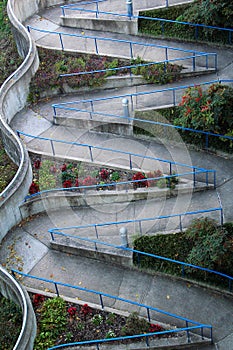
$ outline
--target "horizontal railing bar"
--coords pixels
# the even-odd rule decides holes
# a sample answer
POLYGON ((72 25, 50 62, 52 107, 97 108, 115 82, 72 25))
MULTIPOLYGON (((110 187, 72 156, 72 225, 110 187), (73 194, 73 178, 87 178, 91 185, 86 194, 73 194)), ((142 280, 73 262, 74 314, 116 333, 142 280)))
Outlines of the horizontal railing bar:
MULTIPOLYGON (((17 134, 20 135, 26 136, 31 138, 38 139, 46 141, 51 141, 61 143, 74 145, 82 147, 91 147, 92 149, 96 149, 106 151, 110 151, 110 152, 123 154, 145 159, 149 159, 158 161, 163 162, 169 164, 176 165, 192 169, 206 171, 206 169, 177 162, 160 158, 156 157, 155 157, 133 153, 121 150, 118 150, 104 147, 91 145, 87 144, 82 144, 77 142, 71 141, 60 140, 38 136, 32 135, 19 130, 16 130, 17 134)), ((215 172, 215 170, 210 169, 212 170, 207 170, 210 171, 215 172)))
POLYGON ((54 233, 58 230, 80 229, 85 228, 96 227, 100 227, 113 225, 117 225, 131 223, 142 222, 151 221, 159 219, 168 219, 168 218, 184 216, 198 214, 208 213, 214 211, 220 211, 223 209, 220 207, 215 207, 217 208, 212 208, 194 211, 186 212, 175 214, 157 216, 148 218, 134 219, 126 220, 111 222, 107 222, 94 224, 90 224, 75 226, 64 227, 56 228, 52 228, 48 231, 54 233))
POLYGON ((57 31, 58 32, 42 29, 36 28, 31 26, 27 26, 27 27, 30 33, 30 30, 38 31, 44 33, 60 35, 75 37, 78 37, 84 39, 93 39, 103 41, 108 41, 124 43, 149 47, 154 47, 158 48, 169 49, 174 51, 178 51, 191 53, 204 54, 209 54, 216 55, 216 53, 210 53, 199 51, 184 49, 172 47, 164 45, 153 44, 142 42, 132 41, 128 40, 111 38, 103 37, 99 37, 88 35, 76 34, 68 33, 57 31))
POLYGON ((111 299, 118 300, 129 304, 134 305, 155 311, 164 315, 170 316, 180 320, 189 322, 202 327, 213 327, 210 325, 206 325, 181 316, 176 315, 161 309, 146 305, 146 304, 141 303, 131 300, 116 296, 106 293, 83 287, 71 285, 70 284, 52 280, 41 277, 39 277, 22 272, 15 269, 11 269, 12 273, 21 275, 25 277, 40 280, 47 283, 51 283, 65 287, 69 287, 75 289, 99 295, 110 298, 111 299))

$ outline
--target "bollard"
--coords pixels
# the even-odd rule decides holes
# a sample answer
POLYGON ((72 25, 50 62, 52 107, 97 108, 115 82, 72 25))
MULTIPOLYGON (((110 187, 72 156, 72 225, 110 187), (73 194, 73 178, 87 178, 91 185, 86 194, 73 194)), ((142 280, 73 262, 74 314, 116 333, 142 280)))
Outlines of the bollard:
POLYGON ((128 13, 128 17, 130 17, 130 19, 133 15, 133 7, 132 0, 126 0, 127 9, 128 13))
POLYGON ((121 238, 122 247, 127 248, 128 248, 128 244, 127 229, 124 227, 123 226, 120 230, 120 234, 121 238))
POLYGON ((124 116, 129 121, 130 116, 129 111, 129 102, 127 98, 124 98, 122 101, 123 110, 124 116))

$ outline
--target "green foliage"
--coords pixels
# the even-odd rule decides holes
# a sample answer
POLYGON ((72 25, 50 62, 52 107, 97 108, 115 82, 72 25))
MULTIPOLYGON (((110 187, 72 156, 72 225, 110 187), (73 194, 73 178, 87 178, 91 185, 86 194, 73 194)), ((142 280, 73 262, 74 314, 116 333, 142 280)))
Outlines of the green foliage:
POLYGON ((122 327, 121 332, 122 336, 128 336, 146 333, 150 332, 149 331, 150 324, 149 323, 146 319, 142 318, 140 318, 137 312, 132 312, 127 319, 126 323, 124 327, 122 327))
MULTIPOLYGON (((233 223, 227 223, 222 226, 218 226, 215 221, 208 218, 199 218, 192 222, 184 233, 180 232, 175 234, 158 234, 154 236, 147 236, 147 235, 136 237, 134 241, 134 249, 144 252, 200 266, 224 273, 228 275, 232 276, 233 255, 233 223)), ((138 265, 143 268, 181 276, 181 266, 177 264, 146 256, 136 253, 133 257, 134 264, 138 265)), ((205 280, 209 283, 219 284, 221 287, 228 286, 227 280, 212 274, 203 272, 196 269, 189 268, 185 268, 185 272, 188 277, 201 281, 205 280)))
MULTIPOLYGON (((175 125, 178 125, 187 128, 195 129, 223 135, 231 135, 233 128, 233 120, 232 116, 233 110, 233 89, 229 86, 218 84, 213 84, 205 91, 199 86, 188 88, 183 96, 179 105, 176 109, 176 116, 173 121, 175 125)), ((231 145, 230 141, 222 139, 212 137, 211 140, 213 146, 218 148, 225 147, 223 144, 223 140, 228 148, 230 149, 231 145)), ((188 139, 183 138, 187 141, 190 140, 195 143, 202 142, 205 140, 205 136, 197 133, 188 135, 188 139)))
POLYGON ((56 177, 55 175, 51 173, 51 167, 53 167, 53 162, 49 160, 44 160, 41 165, 40 169, 39 170, 39 179, 38 183, 39 185, 40 191, 45 190, 51 189, 52 188, 56 188, 56 177))
POLYGON ((56 338, 66 329, 67 322, 66 311, 66 303, 61 297, 57 297, 52 299, 48 299, 44 302, 42 307, 41 312, 40 318, 38 326, 39 331, 37 336, 35 340, 34 349, 37 350, 44 350, 50 347, 55 345, 56 338))
POLYGON ((114 182, 119 180, 120 179, 120 175, 119 172, 115 171, 114 172, 113 171, 111 175, 110 173, 110 177, 111 181, 113 181, 114 182))
MULTIPOLYGON (((134 249, 140 251, 165 257, 176 260, 185 261, 188 254, 191 249, 191 245, 189 241, 186 237, 185 233, 180 232, 175 234, 158 234, 154 236, 144 235, 139 237, 135 239, 134 244, 134 249)), ((134 264, 138 264, 139 261, 140 267, 157 271, 174 274, 180 274, 181 268, 179 265, 162 260, 153 258, 149 256, 141 255, 134 254, 133 258, 134 264)))
POLYGON ((11 350, 13 349, 19 335, 21 329, 22 323, 22 313, 20 307, 8 299, 4 298, 0 293, 0 348, 3 350, 11 350))
MULTIPOLYGON (((193 3, 161 9, 152 10, 140 12, 140 16, 173 20, 192 23, 203 24, 210 26, 215 26, 219 27, 232 28, 233 3, 228 0, 223 1, 213 0, 197 0, 193 3)), ((186 39, 189 40, 195 40, 228 44, 228 39, 229 33, 226 31, 220 31, 215 29, 198 27, 198 32, 195 27, 174 22, 163 22, 154 20, 140 19, 139 22, 139 28, 140 32, 156 36, 161 35, 168 37, 180 38, 182 40, 186 39), (196 37, 197 33, 199 37, 196 37)))
MULTIPOLYGON (((104 56, 67 53, 57 51, 53 51, 39 48, 40 66, 30 83, 30 92, 28 96, 28 102, 33 103, 37 102, 43 95, 43 93, 49 90, 58 90, 61 94, 63 91, 63 83, 74 89, 77 89, 83 86, 93 87, 100 86, 106 81, 106 77, 118 74, 120 75, 128 73, 128 69, 118 70, 119 71, 110 70, 106 72, 102 72, 102 70, 110 68, 111 69, 130 65, 130 61, 128 60, 108 58, 104 56), (60 74, 69 73, 73 73, 90 72, 95 70, 100 72, 93 74, 85 74, 66 77, 59 77, 60 74)), ((169 64, 158 64, 145 67, 132 69, 133 73, 142 75, 148 82, 160 84, 176 80, 182 68, 181 66, 169 64)), ((136 64, 143 62, 141 58, 139 58, 132 62, 136 64)))
POLYGON ((187 238, 189 239, 192 245, 192 248, 187 258, 187 262, 196 265, 211 269, 215 269, 224 254, 226 250, 223 243, 224 243, 226 231, 218 227, 215 221, 207 218, 203 218, 194 220, 187 230, 186 233, 187 238))
POLYGON ((96 326, 101 325, 99 324, 103 323, 103 317, 99 314, 95 314, 92 318, 92 323, 96 326))
POLYGON ((10 158, 9 158, 4 149, 2 142, 0 138, 0 193, 2 192, 12 179, 14 176, 18 168, 16 164, 14 164, 10 158))
POLYGON ((132 73, 136 75, 142 75, 145 80, 149 83, 158 84, 163 84, 170 83, 177 80, 182 69, 182 66, 177 65, 175 64, 165 63, 147 64, 149 63, 143 60, 139 57, 136 58, 138 59, 132 60, 131 64, 134 65, 138 65, 137 67, 133 68, 132 69, 132 73), (147 65, 142 65, 145 64, 147 65))

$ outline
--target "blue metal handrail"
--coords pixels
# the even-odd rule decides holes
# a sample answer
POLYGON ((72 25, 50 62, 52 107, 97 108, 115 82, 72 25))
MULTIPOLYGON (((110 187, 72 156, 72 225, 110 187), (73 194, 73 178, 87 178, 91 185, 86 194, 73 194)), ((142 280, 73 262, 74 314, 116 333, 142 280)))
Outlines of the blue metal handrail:
MULTIPOLYGON (((16 274, 29 278, 30 278, 53 284, 54 285, 57 296, 60 296, 58 286, 66 287, 71 288, 76 290, 80 290, 84 292, 94 294, 99 296, 100 300, 100 305, 103 310, 104 308, 104 301, 103 297, 107 297, 107 298, 116 300, 125 303, 137 306, 137 307, 146 309, 148 319, 149 323, 151 320, 150 311, 155 311, 163 315, 174 318, 180 321, 184 321, 186 327, 182 328, 175 329, 176 333, 182 330, 186 330, 187 338, 188 342, 190 342, 189 330, 196 329, 201 329, 201 335, 203 338, 203 329, 210 329, 210 338, 212 342, 212 326, 210 325, 200 323, 181 316, 176 315, 163 310, 127 299, 94 290, 88 289, 83 287, 71 285, 69 284, 40 277, 24 273, 15 269, 11 269, 12 273, 16 278, 16 274), (195 325, 190 327, 189 324, 195 325)), ((141 334, 140 337, 146 337, 148 341, 148 336, 152 334, 150 333, 146 334, 141 334)), ((163 331, 165 332, 162 334, 171 333, 171 331, 163 331)), ((134 338, 137 336, 131 336, 134 338)), ((105 342, 109 340, 106 339, 105 342)), ((127 338, 122 338, 125 339, 127 338)))
MULTIPOLYGON (((65 12, 65 8, 66 10, 79 11, 87 13, 95 13, 97 19, 100 15, 106 15, 119 17, 128 18, 131 20, 134 19, 138 21, 140 19, 149 20, 154 21, 161 22, 161 32, 164 36, 165 30, 164 25, 162 24, 167 23, 185 25, 190 27, 194 27, 195 28, 194 35, 195 40, 198 40, 199 36, 199 32, 198 30, 199 28, 203 28, 212 30, 216 30, 224 32, 228 32, 228 43, 232 45, 232 38, 233 30, 232 28, 228 28, 208 25, 189 22, 180 21, 161 18, 151 17, 129 14, 120 13, 116 13, 109 11, 100 11, 98 7, 99 6, 96 6, 96 10, 90 9, 86 9, 83 7, 76 7, 68 5, 64 5, 62 6, 61 7, 63 16, 66 16, 65 12)), ((168 3, 167 6, 165 7, 168 7, 168 3)))
MULTIPOLYGON (((77 34, 71 34, 62 32, 58 32, 41 29, 30 26, 27 26, 28 31, 31 32, 32 30, 40 32, 49 34, 58 35, 60 40, 61 48, 63 50, 65 49, 63 41, 62 36, 74 37, 84 39, 89 39, 94 41, 95 47, 95 53, 99 56, 98 41, 109 41, 115 43, 124 43, 129 45, 129 52, 130 50, 129 58, 134 59, 133 49, 134 45, 164 49, 165 60, 167 60, 170 58, 168 56, 169 50, 174 51, 186 53, 193 54, 192 59, 193 70, 195 70, 196 64, 196 57, 207 56, 205 57, 213 56, 215 60, 215 70, 217 63, 217 53, 210 53, 192 50, 177 48, 172 47, 164 45, 152 44, 143 42, 139 42, 130 40, 117 39, 113 38, 101 37, 87 35, 77 34)), ((186 58, 190 60, 190 55, 186 58)))
MULTIPOLYGON (((88 144, 80 143, 73 141, 69 141, 61 140, 50 138, 33 135, 24 132, 19 130, 16 131, 19 137, 21 135, 26 136, 35 139, 45 140, 55 142, 73 145, 90 148, 90 149, 94 149, 108 151, 115 153, 121 154, 138 157, 139 158, 148 159, 161 162, 168 164, 169 164, 170 174, 171 176, 172 174, 172 165, 175 165, 188 168, 189 169, 193 169, 193 171, 196 171, 211 172, 215 173, 217 171, 210 169, 206 169, 191 165, 189 165, 174 161, 145 155, 140 154, 127 151, 98 146, 88 144)), ((132 159, 130 159, 129 166, 131 170, 133 169, 132 164, 132 159)), ((93 157, 91 157, 92 163, 93 161, 93 157)))
MULTIPOLYGON (((149 186, 148 182, 149 183, 154 180, 158 181, 159 180, 164 179, 167 183, 166 189, 169 189, 173 179, 180 178, 184 176, 202 174, 203 170, 198 170, 194 172, 188 172, 180 174, 165 175, 158 177, 151 177, 143 179, 138 180, 120 181, 108 183, 101 183, 93 185, 85 186, 87 185, 74 186, 67 188, 54 188, 46 190, 43 190, 33 194, 25 196, 24 202, 33 198, 50 193, 60 192, 60 191, 64 192, 77 191, 81 194, 83 191, 86 195, 87 190, 93 190, 108 189, 109 187, 116 188, 120 186, 124 185, 126 194, 134 186, 131 186, 137 184, 146 183, 143 187, 157 187, 155 186, 149 186)), ((203 172, 207 175, 207 174, 212 172, 210 169, 203 172)), ((206 179, 206 186, 209 186, 209 183, 206 179)), ((196 183, 196 179, 194 178, 194 179, 196 183)))
MULTIPOLYGON (((80 226, 72 226, 74 227, 59 228, 55 228, 47 230, 51 234, 52 241, 55 241, 55 235, 60 236, 68 238, 71 238, 75 240, 79 240, 84 242, 93 243, 94 249, 96 251, 98 250, 97 247, 98 244, 103 246, 112 248, 118 250, 129 251, 127 252, 135 253, 138 257, 142 255, 154 258, 160 260, 167 261, 176 264, 181 265, 181 276, 184 277, 185 275, 185 267, 191 268, 203 271, 220 276, 228 280, 228 287, 230 292, 232 291, 232 287, 233 277, 223 273, 200 266, 173 259, 158 255, 137 250, 132 248, 116 245, 99 240, 97 235, 97 239, 92 239, 65 233, 61 231, 76 229, 80 226)), ((222 208, 215 208, 213 209, 209 209, 209 211, 213 210, 218 210, 222 211, 222 208)), ((140 266, 140 262, 139 258, 137 262, 140 266)), ((89 227, 95 225, 86 225, 89 227)), ((181 213, 176 215, 182 215, 181 213)), ((123 224, 127 223, 125 221, 123 224)), ((108 224, 111 225, 111 223, 108 224)), ((204 212, 206 211, 201 211, 204 212)))
POLYGON ((76 142, 60 140, 38 136, 28 134, 21 131, 17 130, 17 133, 20 138, 20 134, 21 135, 36 139, 42 140, 50 142, 53 156, 56 156, 54 145, 54 143, 62 143, 87 148, 89 152, 90 157, 90 161, 94 163, 93 152, 94 149, 110 152, 129 156, 129 169, 132 170, 133 168, 132 157, 135 157, 154 161, 158 161, 164 163, 168 165, 168 169, 169 177, 175 176, 173 174, 173 170, 172 166, 178 166, 183 167, 187 169, 191 169, 191 173, 194 187, 196 186, 196 180, 197 182, 196 175, 199 174, 205 174, 205 180, 207 187, 209 184, 209 174, 213 174, 213 179, 214 189, 216 186, 216 170, 210 169, 206 169, 191 165, 189 165, 178 162, 150 156, 138 154, 136 153, 119 150, 98 146, 94 146, 89 144, 84 144, 76 142))
POLYGON ((151 333, 145 333, 132 336, 117 337, 108 339, 103 339, 84 341, 76 342, 72 343, 68 343, 57 345, 47 349, 47 350, 51 350, 64 348, 72 346, 92 345, 96 345, 96 349, 98 350, 100 349, 99 345, 104 344, 106 348, 106 344, 110 343, 110 344, 118 341, 131 340, 137 339, 145 340, 147 348, 148 347, 150 346, 149 340, 149 337, 154 335, 156 336, 163 335, 167 335, 167 336, 171 335, 175 333, 176 334, 182 332, 186 332, 187 336, 187 340, 189 344, 191 342, 189 332, 193 330, 197 330, 201 328, 201 331, 202 339, 204 339, 203 334, 203 328, 207 328, 210 329, 210 338, 212 343, 212 330, 211 326, 203 325, 197 326, 192 326, 181 328, 177 328, 174 330, 170 330, 151 333))
POLYGON ((52 228, 47 231, 51 234, 51 239, 55 241, 54 236, 56 234, 61 234, 60 230, 61 231, 69 230, 74 229, 88 229, 93 228, 97 239, 99 238, 99 234, 98 229, 99 227, 103 227, 117 225, 125 225, 131 223, 138 223, 139 225, 139 231, 141 236, 143 234, 142 229, 142 222, 146 222, 164 219, 168 219, 176 217, 180 218, 179 219, 179 228, 181 232, 183 231, 182 222, 182 217, 186 217, 189 215, 195 215, 209 213, 216 211, 220 211, 220 225, 223 225, 223 210, 221 206, 220 207, 194 211, 186 212, 175 214, 166 215, 158 216, 147 218, 136 219, 117 221, 113 222, 109 222, 90 224, 75 226, 64 227, 58 228, 52 228))
MULTIPOLYGON (((165 123, 148 120, 127 116, 94 111, 95 103, 100 101, 113 100, 128 98, 131 102, 131 110, 135 111, 136 109, 133 102, 133 98, 145 95, 152 95, 157 93, 166 92, 172 92, 172 100, 171 105, 175 106, 178 104, 177 99, 176 92, 178 91, 187 89, 191 87, 195 87, 196 83, 184 86, 179 86, 154 90, 121 95, 102 98, 91 99, 87 99, 76 101, 60 103, 56 104, 52 104, 54 115, 54 123, 56 123, 57 111, 58 109, 62 109, 72 111, 85 112, 89 114, 91 120, 94 115, 98 115, 111 118, 125 119, 129 122, 134 122, 136 121, 153 125, 159 125, 168 128, 178 129, 184 131, 192 132, 204 135, 205 137, 205 148, 208 149, 209 147, 209 138, 210 136, 219 138, 231 141, 233 141, 233 137, 221 134, 184 127, 165 123), (73 105, 83 103, 90 103, 90 109, 83 109, 75 107, 66 107, 73 105)), ((204 86, 216 83, 220 84, 223 83, 233 83, 233 80, 229 79, 227 80, 214 80, 206 82, 200 83, 199 86, 204 86)), ((70 74, 66 74, 60 75, 70 77, 68 76, 87 74, 94 73, 98 71, 93 71, 91 72, 83 72, 70 74)), ((157 103, 155 107, 158 107, 157 103)), ((163 108, 163 106, 160 107, 163 108)))
MULTIPOLYGON (((163 24, 164 22, 167 23, 179 24, 188 26, 193 27, 195 27, 196 31, 195 29, 194 36, 195 40, 198 40, 199 36, 199 33, 198 28, 213 29, 224 32, 228 32, 228 44, 232 44, 232 39, 233 29, 231 28, 220 27, 207 25, 194 23, 190 22, 186 22, 174 20, 165 19, 161 18, 138 16, 134 16, 135 18, 140 19, 152 20, 157 21, 162 23, 161 30, 162 34, 164 34, 165 30, 163 24)), ((85 10, 83 11, 87 11, 89 10, 85 10)))

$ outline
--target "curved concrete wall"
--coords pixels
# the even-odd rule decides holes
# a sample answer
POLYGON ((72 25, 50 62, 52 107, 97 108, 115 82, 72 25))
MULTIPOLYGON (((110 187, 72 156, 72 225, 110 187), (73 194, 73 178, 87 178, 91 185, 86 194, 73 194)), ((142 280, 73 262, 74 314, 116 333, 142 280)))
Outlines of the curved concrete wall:
POLYGON ((27 193, 32 179, 32 172, 30 162, 28 155, 19 139, 8 125, 18 111, 22 109, 25 105, 29 89, 29 84, 32 76, 38 68, 39 62, 36 48, 25 28, 22 25, 17 19, 17 15, 13 11, 15 0, 9 0, 8 5, 8 15, 12 25, 14 33, 20 41, 21 45, 21 50, 20 54, 24 57, 24 61, 18 69, 5 81, 0 90, 0 123, 1 137, 6 151, 11 158, 18 166, 18 170, 15 176, 11 182, 1 194, 0 212, 1 216, 0 227, 0 242, 12 227, 21 221, 21 217, 19 209, 19 204, 27 193))
POLYGON ((5 270, 0 266, 0 293, 6 298, 10 300, 19 305, 22 311, 23 318, 22 319, 22 325, 19 337, 14 347, 14 350, 29 350, 33 349, 33 345, 36 334, 36 320, 33 308, 28 294, 26 290, 5 270))
POLYGON ((17 112, 24 108, 26 103, 29 90, 29 85, 32 77, 38 68, 39 64, 39 60, 36 47, 29 34, 23 24, 25 20, 45 7, 72 2, 73 1, 59 0, 8 0, 7 9, 18 51, 20 55, 24 60, 20 67, 5 81, 0 90, 0 136, 3 140, 5 150, 11 158, 19 167, 17 172, 14 178, 4 191, 0 195, 0 214, 2 219, 0 222, 0 242, 11 228, 21 221, 19 206, 23 199, 28 194, 28 189, 32 180, 32 171, 28 154, 21 142, 8 125, 11 121, 17 112))

